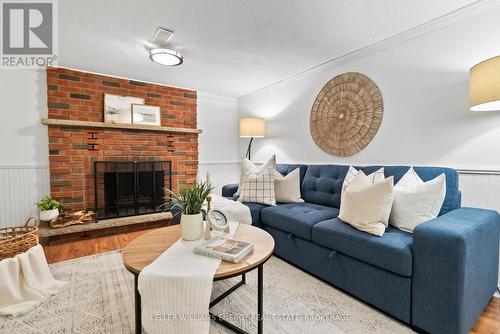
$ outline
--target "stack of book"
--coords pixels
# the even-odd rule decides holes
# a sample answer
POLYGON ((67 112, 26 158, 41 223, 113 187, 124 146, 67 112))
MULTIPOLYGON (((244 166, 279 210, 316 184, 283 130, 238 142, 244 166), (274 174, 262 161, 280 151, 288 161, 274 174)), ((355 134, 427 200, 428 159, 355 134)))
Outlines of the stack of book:
POLYGON ((237 263, 253 250, 253 244, 246 242, 230 239, 220 236, 222 237, 217 237, 201 245, 194 248, 194 252, 197 254, 215 258, 235 263, 237 263))

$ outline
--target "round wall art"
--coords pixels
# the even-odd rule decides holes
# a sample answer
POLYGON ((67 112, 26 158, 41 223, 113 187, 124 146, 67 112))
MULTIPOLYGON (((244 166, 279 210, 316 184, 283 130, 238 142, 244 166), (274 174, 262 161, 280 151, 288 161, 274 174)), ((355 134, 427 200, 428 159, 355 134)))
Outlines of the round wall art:
POLYGON ((332 79, 322 88, 312 106, 310 118, 310 131, 313 139, 317 146, 327 153, 338 156, 350 156, 362 150, 375 136, 381 124, 383 113, 383 101, 381 93, 377 85, 369 78, 361 73, 349 72, 337 76, 332 79))

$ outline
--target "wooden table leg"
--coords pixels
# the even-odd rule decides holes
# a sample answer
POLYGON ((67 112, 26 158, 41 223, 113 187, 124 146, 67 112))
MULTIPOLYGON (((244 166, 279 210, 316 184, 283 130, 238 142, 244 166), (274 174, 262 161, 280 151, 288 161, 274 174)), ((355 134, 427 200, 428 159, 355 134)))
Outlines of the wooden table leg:
POLYGON ((141 302, 141 298, 140 294, 138 290, 138 275, 134 275, 134 280, 135 300, 135 333, 137 334, 141 334, 142 332, 142 317, 141 302))

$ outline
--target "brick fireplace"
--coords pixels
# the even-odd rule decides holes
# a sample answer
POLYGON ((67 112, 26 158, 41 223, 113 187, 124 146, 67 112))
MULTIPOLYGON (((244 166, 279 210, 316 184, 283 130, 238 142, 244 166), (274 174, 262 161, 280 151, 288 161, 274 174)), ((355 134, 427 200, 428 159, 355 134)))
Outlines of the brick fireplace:
POLYGON ((198 163, 198 133, 194 131, 197 125, 197 96, 195 91, 130 80, 122 79, 61 68, 49 68, 47 72, 48 118, 44 123, 48 125, 49 147, 49 164, 51 195, 69 205, 72 210, 94 209, 96 193, 102 190, 96 189, 95 170, 96 162, 117 161, 140 162, 167 161, 171 162, 171 171, 169 175, 161 174, 170 181, 169 187, 176 192, 179 181, 188 183, 196 181, 198 163), (161 106, 161 126, 172 128, 172 132, 165 128, 156 130, 149 128, 122 128, 108 127, 103 122, 103 99, 104 93, 144 98, 146 105, 161 106))

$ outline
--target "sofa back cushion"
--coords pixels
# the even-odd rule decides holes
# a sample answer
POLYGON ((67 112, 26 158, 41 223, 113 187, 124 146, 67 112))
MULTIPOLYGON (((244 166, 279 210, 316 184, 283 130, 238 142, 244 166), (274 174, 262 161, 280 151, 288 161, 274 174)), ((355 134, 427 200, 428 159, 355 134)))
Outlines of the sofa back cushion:
MULTIPOLYGON (((301 186, 302 198, 307 202, 338 208, 340 208, 340 200, 342 184, 349 168, 347 165, 309 165, 306 170, 304 178, 301 186)), ((458 174, 456 170, 450 168, 434 167, 414 167, 414 169, 424 182, 433 179, 443 172, 446 177, 446 196, 441 210, 440 215, 460 207, 461 203, 461 195, 458 186, 458 174)), ((382 167, 384 167, 385 177, 394 176, 394 182, 397 183, 410 167, 408 166, 368 166, 361 168, 365 174, 370 174, 382 167)))
POLYGON ((302 198, 307 202, 331 207, 340 208, 340 198, 343 182, 349 168, 349 166, 337 165, 309 165, 307 169, 301 186, 302 198))

